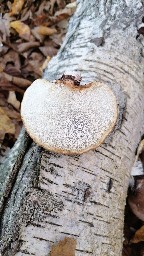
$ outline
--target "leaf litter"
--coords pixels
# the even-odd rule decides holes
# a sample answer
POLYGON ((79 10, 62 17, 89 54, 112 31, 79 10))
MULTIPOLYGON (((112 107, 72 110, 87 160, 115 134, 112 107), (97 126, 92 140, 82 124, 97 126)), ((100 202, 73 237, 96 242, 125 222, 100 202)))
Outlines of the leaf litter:
POLYGON ((135 159, 131 174, 130 184, 128 192, 127 201, 125 212, 124 238, 124 241, 123 252, 122 256, 143 256, 144 254, 144 135, 143 135, 139 144, 136 151, 135 159))
POLYGON ((38 1, 34 0, 11 0, 7 1, 1 1, 0 6, 0 82, 0 157, 7 153, 9 148, 11 148, 15 142, 22 126, 22 123, 20 115, 20 105, 25 91, 35 79, 40 78, 42 75, 43 71, 51 58, 56 54, 62 43, 65 34, 69 19, 76 9, 76 1, 70 0, 42 0, 38 1), (60 22, 64 22, 64 26, 61 26, 60 22), (69 4, 72 5, 69 9, 69 4))

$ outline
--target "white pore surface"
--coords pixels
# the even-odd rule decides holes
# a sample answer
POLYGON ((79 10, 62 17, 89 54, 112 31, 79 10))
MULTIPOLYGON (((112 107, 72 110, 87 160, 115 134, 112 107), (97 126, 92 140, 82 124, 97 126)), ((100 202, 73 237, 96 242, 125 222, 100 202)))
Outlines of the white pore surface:
POLYGON ((115 96, 109 87, 101 83, 95 82, 90 88, 86 88, 82 90, 74 90, 65 85, 52 82, 42 79, 37 79, 25 92, 21 108, 21 114, 26 129, 35 142, 47 149, 58 152, 69 153, 80 153, 98 146, 112 129, 117 119, 117 108, 115 96))

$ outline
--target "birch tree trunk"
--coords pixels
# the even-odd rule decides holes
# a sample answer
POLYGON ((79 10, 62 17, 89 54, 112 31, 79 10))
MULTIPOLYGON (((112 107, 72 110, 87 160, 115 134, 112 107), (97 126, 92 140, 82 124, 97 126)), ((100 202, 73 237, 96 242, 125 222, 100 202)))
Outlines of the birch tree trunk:
POLYGON ((85 83, 96 80, 102 81, 111 87, 116 96, 119 110, 119 117, 113 132, 98 149, 80 155, 70 156, 62 155, 49 152, 37 146, 31 140, 23 129, 16 144, 13 148, 9 157, 1 168, 3 177, 7 176, 1 194, 1 210, 2 214, 1 229, 2 240, 1 251, 1 256, 26 256, 30 255, 41 256, 120 256, 122 249, 124 211, 130 172, 134 159, 137 146, 144 131, 144 105, 143 68, 144 60, 143 56, 142 35, 136 40, 137 26, 141 23, 144 10, 144 0, 79 0, 76 12, 70 22, 67 34, 59 53, 50 62, 44 74, 44 78, 51 80, 58 78, 64 73, 70 74, 72 70, 81 72, 82 82, 85 83))

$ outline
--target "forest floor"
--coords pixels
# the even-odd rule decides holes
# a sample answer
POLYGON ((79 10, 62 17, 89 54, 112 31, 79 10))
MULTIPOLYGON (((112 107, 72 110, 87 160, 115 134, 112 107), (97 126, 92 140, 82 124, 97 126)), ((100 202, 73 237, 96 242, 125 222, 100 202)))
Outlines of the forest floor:
MULTIPOLYGON (((38 78, 41 78, 43 71, 50 60, 56 54, 62 43, 67 29, 69 19, 76 9, 76 1, 72 0, 13 0, 6 1, 2 0, 0 2, 0 165, 4 160, 4 158, 8 153, 14 144, 18 136, 22 126, 22 123, 20 113, 20 107, 24 92, 32 82, 38 78)), ((144 216, 144 185, 143 176, 135 176, 135 184, 132 189, 129 189, 128 196, 128 201, 132 199, 136 205, 140 203, 142 215, 141 221, 135 216, 127 203, 125 213, 124 241, 123 254, 122 256, 144 256, 144 228, 143 224, 144 216)), ((144 154, 141 153, 140 160, 142 160, 144 154)))

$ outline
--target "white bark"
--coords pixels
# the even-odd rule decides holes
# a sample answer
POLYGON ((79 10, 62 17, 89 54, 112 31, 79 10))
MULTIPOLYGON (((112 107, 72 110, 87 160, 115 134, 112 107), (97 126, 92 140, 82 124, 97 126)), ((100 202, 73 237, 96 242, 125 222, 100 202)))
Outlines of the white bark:
POLYGON ((74 238, 76 242, 76 249, 73 255, 80 256, 120 256, 122 248, 124 210, 130 171, 134 160, 135 150, 144 131, 144 107, 143 68, 144 60, 141 54, 142 50, 141 37, 136 41, 137 25, 141 22, 144 4, 142 0, 104 0, 94 1, 80 0, 78 4, 77 10, 70 24, 67 35, 62 47, 57 56, 53 58, 43 76, 50 80, 56 79, 66 72, 68 74, 72 71, 80 71, 83 79, 83 83, 95 80, 103 81, 110 86, 116 95, 119 108, 119 118, 113 133, 97 150, 88 152, 78 156, 68 156, 56 154, 42 150, 41 155, 38 148, 34 143, 25 156, 11 193, 7 192, 8 199, 3 205, 2 238, 3 238, 2 255, 24 256, 29 255, 44 256, 49 255, 53 245, 68 237, 74 238))

